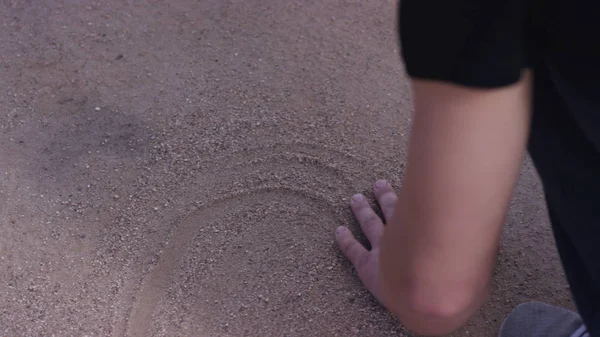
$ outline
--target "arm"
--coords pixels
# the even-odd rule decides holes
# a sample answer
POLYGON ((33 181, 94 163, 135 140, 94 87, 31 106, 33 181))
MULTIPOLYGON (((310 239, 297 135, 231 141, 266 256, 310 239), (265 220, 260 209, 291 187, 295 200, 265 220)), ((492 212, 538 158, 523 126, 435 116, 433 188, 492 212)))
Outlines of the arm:
POLYGON ((415 118, 404 185, 400 193, 396 212, 385 232, 382 244, 380 278, 381 291, 391 310, 408 326, 428 334, 445 333, 460 327, 480 306, 485 300, 496 258, 501 229, 525 150, 529 128, 530 106, 530 77, 527 73, 517 84, 504 88, 487 90, 466 88, 450 84, 417 80, 413 82, 415 106, 415 118))
POLYGON ((391 216, 385 228, 374 220, 374 213, 365 201, 353 203, 352 207, 373 248, 370 252, 355 244, 349 231, 339 229, 337 237, 338 243, 355 266, 362 280, 372 293, 410 329, 420 334, 435 335, 448 333, 460 327, 480 306, 486 298, 496 258, 501 228, 524 153, 529 129, 530 105, 530 76, 526 73, 517 84, 497 89, 474 89, 435 81, 413 80, 415 116, 404 184, 398 198, 390 187, 375 187, 375 193, 386 217, 391 216), (368 275, 373 272, 373 264, 378 264, 378 276, 368 275), (372 256, 379 253, 378 259, 372 256))

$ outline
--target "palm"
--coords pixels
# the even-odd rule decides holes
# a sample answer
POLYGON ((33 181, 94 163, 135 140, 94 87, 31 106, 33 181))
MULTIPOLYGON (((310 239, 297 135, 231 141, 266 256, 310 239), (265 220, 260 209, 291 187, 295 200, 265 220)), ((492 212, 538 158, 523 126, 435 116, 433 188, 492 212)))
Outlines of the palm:
MULTIPOLYGON (((362 230, 368 239, 372 248, 368 250, 358 242, 349 230, 345 227, 341 226, 336 231, 336 242, 345 255, 354 266, 360 279, 368 290, 383 304, 385 304, 379 293, 379 259, 380 245, 384 230, 384 225, 381 219, 373 210, 363 195, 358 194, 352 197, 351 206, 352 210, 360 224, 362 230)), ((397 200, 397 196, 388 182, 380 179, 373 187, 376 198, 381 208, 386 221, 389 221, 393 212, 397 200)))

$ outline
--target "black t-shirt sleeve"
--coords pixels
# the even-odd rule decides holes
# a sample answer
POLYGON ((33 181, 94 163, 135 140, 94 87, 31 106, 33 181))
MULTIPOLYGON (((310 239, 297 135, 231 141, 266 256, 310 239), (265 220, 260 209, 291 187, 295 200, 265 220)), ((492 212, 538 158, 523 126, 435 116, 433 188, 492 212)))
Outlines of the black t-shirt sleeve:
POLYGON ((526 0, 459 0, 455 1, 443 0, 401 0, 399 8, 399 25, 402 54, 407 72, 413 78, 437 80, 473 87, 491 88, 509 85, 518 81, 522 71, 528 64, 526 26, 526 0))

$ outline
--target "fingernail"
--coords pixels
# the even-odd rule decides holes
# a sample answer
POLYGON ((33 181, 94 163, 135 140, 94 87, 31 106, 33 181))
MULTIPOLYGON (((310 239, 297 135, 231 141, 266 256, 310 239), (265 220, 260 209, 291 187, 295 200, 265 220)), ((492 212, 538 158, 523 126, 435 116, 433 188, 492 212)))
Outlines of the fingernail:
POLYGON ((356 202, 360 202, 364 200, 364 196, 361 194, 355 194, 352 198, 353 201, 356 202))
POLYGON ((387 181, 383 180, 378 180, 375 184, 376 187, 378 188, 382 188, 386 187, 387 183, 387 181))
POLYGON ((343 226, 341 226, 336 229, 336 234, 341 234, 345 229, 345 227, 343 226))

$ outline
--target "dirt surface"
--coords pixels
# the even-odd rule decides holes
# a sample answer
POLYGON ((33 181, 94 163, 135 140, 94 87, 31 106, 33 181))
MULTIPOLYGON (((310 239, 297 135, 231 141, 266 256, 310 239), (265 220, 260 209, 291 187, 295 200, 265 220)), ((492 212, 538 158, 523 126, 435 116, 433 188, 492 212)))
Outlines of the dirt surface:
MULTIPOLYGON (((333 242, 333 230, 342 223, 358 229, 348 207, 348 197, 359 191, 371 196, 370 185, 379 177, 400 185, 410 123, 411 102, 407 83, 398 54, 395 27, 395 1, 303 1, 147 0, 65 1, 0 0, 0 265, 0 336, 409 336, 399 323, 381 308, 362 287, 333 242)), ((520 302, 532 299, 571 306, 549 229, 540 184, 530 163, 526 164, 507 220, 492 299, 458 336, 494 336, 504 315, 520 302)))

